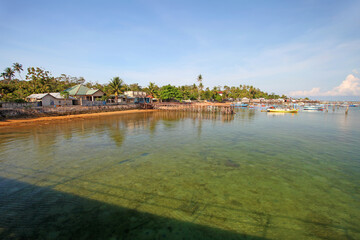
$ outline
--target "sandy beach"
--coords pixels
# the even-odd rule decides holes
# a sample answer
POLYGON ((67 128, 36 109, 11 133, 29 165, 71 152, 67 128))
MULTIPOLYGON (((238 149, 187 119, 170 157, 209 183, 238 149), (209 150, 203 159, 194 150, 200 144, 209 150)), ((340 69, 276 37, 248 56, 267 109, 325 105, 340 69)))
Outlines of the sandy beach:
POLYGON ((148 109, 146 110, 127 110, 121 111, 103 112, 95 113, 81 114, 73 115, 55 116, 43 117, 33 118, 11 119, 0 121, 0 128, 3 127, 8 127, 20 126, 37 123, 51 122, 55 121, 59 122, 60 121, 69 121, 75 119, 95 118, 98 117, 111 115, 115 115, 128 114, 137 113, 148 112, 157 111, 159 110, 148 109))

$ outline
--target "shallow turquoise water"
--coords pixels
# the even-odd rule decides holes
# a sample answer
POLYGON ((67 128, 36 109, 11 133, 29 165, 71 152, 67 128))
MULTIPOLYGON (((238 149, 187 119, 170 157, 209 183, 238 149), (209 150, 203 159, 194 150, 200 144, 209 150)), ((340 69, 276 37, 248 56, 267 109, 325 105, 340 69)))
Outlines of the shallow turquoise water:
POLYGON ((164 112, 106 116, 93 119, 12 128, 0 129, 0 238, 90 239, 249 239, 360 239, 360 110, 354 107, 346 117, 343 109, 327 112, 301 112, 297 114, 276 114, 264 113, 257 110, 240 110, 233 116, 164 112))

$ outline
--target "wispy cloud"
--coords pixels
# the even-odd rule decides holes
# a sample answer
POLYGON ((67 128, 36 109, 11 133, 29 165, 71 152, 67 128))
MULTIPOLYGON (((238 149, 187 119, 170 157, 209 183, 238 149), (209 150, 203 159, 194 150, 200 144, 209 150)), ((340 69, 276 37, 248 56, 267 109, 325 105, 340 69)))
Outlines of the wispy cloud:
POLYGON ((360 96, 360 78, 357 77, 352 74, 349 74, 343 82, 338 86, 329 91, 322 91, 317 87, 310 90, 298 91, 293 91, 288 94, 291 96, 360 96))

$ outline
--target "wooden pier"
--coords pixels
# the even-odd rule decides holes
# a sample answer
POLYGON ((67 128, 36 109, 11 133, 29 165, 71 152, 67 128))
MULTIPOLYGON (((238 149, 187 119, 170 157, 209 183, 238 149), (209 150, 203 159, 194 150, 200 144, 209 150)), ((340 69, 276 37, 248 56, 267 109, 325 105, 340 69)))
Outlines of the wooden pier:
POLYGON ((223 105, 219 104, 213 105, 215 104, 194 103, 155 103, 151 105, 153 109, 172 111, 194 112, 200 113, 205 112, 213 113, 228 114, 235 114, 234 107, 227 104, 223 104, 223 105))

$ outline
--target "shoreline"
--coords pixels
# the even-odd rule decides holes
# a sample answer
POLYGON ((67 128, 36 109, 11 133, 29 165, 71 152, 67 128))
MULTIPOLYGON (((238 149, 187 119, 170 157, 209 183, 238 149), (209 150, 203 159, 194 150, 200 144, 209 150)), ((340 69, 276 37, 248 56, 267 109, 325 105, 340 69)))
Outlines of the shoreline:
POLYGON ((131 114, 135 113, 154 112, 159 110, 151 109, 132 109, 130 110, 117 111, 103 112, 93 113, 75 114, 71 115, 53 116, 38 117, 32 118, 27 118, 9 119, 0 121, 0 129, 4 127, 9 127, 30 125, 36 123, 43 123, 57 121, 65 121, 76 119, 88 119, 93 118, 110 115, 114 115, 131 114))

